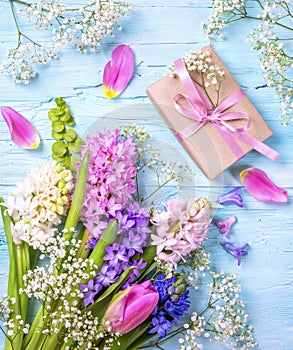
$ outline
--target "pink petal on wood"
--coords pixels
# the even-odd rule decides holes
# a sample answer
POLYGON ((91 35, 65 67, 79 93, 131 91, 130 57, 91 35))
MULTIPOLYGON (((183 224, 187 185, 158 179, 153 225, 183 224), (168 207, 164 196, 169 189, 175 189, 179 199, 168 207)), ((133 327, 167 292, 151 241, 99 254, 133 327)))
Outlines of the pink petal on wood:
POLYGON ((103 78, 103 90, 106 97, 110 98, 114 98, 121 94, 128 84, 133 75, 134 67, 134 55, 132 50, 129 46, 125 45, 120 45, 112 51, 112 60, 107 63, 104 69, 103 78))
POLYGON ((8 126, 10 133, 12 141, 16 144, 22 148, 27 149, 34 149, 38 147, 40 143, 40 139, 38 133, 34 127, 29 121, 11 107, 1 106, 1 112, 4 119, 8 126))

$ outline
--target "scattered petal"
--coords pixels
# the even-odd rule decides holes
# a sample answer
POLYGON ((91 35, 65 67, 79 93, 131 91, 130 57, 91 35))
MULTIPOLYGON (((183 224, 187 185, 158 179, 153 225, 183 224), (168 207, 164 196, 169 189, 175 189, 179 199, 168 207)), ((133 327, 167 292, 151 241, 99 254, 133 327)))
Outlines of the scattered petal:
POLYGON ((276 186, 269 178, 266 173, 262 170, 257 168, 250 168, 245 170, 240 173, 240 179, 248 191, 259 201, 263 202, 286 203, 288 202, 288 195, 287 191, 281 188, 276 186))
POLYGON ((217 202, 220 204, 233 203, 242 208, 243 206, 243 201, 241 196, 238 192, 240 191, 241 187, 240 185, 232 190, 218 197, 217 202))
POLYGON ((106 97, 110 98, 114 98, 121 94, 128 84, 133 74, 134 68, 134 55, 132 50, 129 46, 125 45, 120 45, 114 49, 112 53, 112 60, 107 63, 104 69, 103 78, 103 90, 106 97))
POLYGON ((7 124, 10 131, 11 139, 13 142, 22 148, 27 149, 34 149, 38 147, 40 143, 40 139, 38 133, 31 123, 20 114, 11 107, 1 106, 1 112, 4 119, 7 124))
POLYGON ((229 253, 236 258, 238 262, 238 266, 240 265, 242 256, 245 256, 249 253, 245 250, 249 248, 249 244, 247 243, 240 247, 237 247, 233 244, 229 242, 220 242, 221 246, 229 253))
POLYGON ((227 220, 215 222, 215 224, 219 229, 220 227, 220 233, 225 235, 226 238, 229 238, 230 229, 231 227, 237 220, 236 216, 230 216, 227 220))

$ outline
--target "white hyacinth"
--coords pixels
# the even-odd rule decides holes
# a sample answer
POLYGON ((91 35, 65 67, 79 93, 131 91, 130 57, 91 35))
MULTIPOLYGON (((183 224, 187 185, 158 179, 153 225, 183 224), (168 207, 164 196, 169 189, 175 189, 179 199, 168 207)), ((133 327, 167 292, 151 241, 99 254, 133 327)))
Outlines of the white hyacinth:
POLYGON ((22 183, 18 184, 16 189, 9 196, 7 200, 8 214, 13 218, 12 230, 13 240, 17 245, 24 241, 36 249, 44 242, 56 232, 56 226, 60 224, 62 215, 66 214, 69 207, 70 195, 73 188, 73 174, 56 162, 48 162, 30 171, 22 183))

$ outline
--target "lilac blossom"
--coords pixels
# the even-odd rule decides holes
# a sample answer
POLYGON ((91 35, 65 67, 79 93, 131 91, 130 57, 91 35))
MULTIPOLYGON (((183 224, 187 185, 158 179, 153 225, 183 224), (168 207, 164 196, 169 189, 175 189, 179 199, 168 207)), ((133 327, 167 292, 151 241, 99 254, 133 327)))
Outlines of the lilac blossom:
POLYGON ((232 203, 242 208, 243 206, 243 201, 241 196, 238 192, 240 191, 241 187, 242 186, 237 186, 239 187, 236 187, 232 190, 222 195, 221 195, 217 198, 217 202, 220 204, 232 203))
POLYGON ((220 242, 221 246, 229 253, 236 258, 238 262, 238 266, 240 265, 242 256, 246 256, 248 253, 246 249, 248 249, 249 245, 248 243, 247 243, 242 246, 238 247, 233 244, 229 242, 220 242))
MULTIPOLYGON (((128 203, 136 189, 135 178, 137 171, 135 164, 137 155, 137 149, 132 136, 125 138, 121 138, 119 129, 113 130, 106 130, 101 133, 97 133, 93 136, 86 137, 87 144, 81 147, 81 159, 86 151, 90 150, 90 157, 88 175, 82 210, 82 216, 85 222, 85 225, 89 230, 92 236, 99 236, 107 224, 106 220, 102 220, 103 217, 108 218, 115 215, 116 211, 121 210, 128 203)), ((81 164, 77 164, 78 171, 81 164)))
POLYGON ((237 220, 236 216, 230 216, 227 220, 221 221, 219 221, 215 222, 215 225, 220 229, 220 233, 225 235, 226 238, 229 238, 230 230, 231 227, 237 220))

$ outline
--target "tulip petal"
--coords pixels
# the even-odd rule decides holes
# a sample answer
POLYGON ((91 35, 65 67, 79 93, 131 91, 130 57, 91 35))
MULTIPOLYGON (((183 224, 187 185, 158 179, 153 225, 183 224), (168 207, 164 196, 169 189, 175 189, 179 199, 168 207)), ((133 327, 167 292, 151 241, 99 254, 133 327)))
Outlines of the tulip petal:
POLYGON ((106 97, 110 98, 114 98, 121 94, 128 84, 133 74, 134 68, 134 55, 132 50, 129 46, 125 45, 120 45, 112 51, 112 60, 107 63, 104 69, 103 76, 103 90, 106 97))
POLYGON ((263 202, 286 203, 288 202, 288 195, 287 191, 281 188, 276 186, 269 178, 265 172, 260 169, 256 168, 250 168, 245 170, 240 173, 240 179, 248 191, 259 201, 263 202))
POLYGON ((11 107, 1 106, 1 112, 4 119, 8 126, 10 133, 12 141, 16 144, 22 148, 27 149, 34 149, 38 147, 40 143, 40 139, 38 133, 31 123, 20 114, 11 107))

